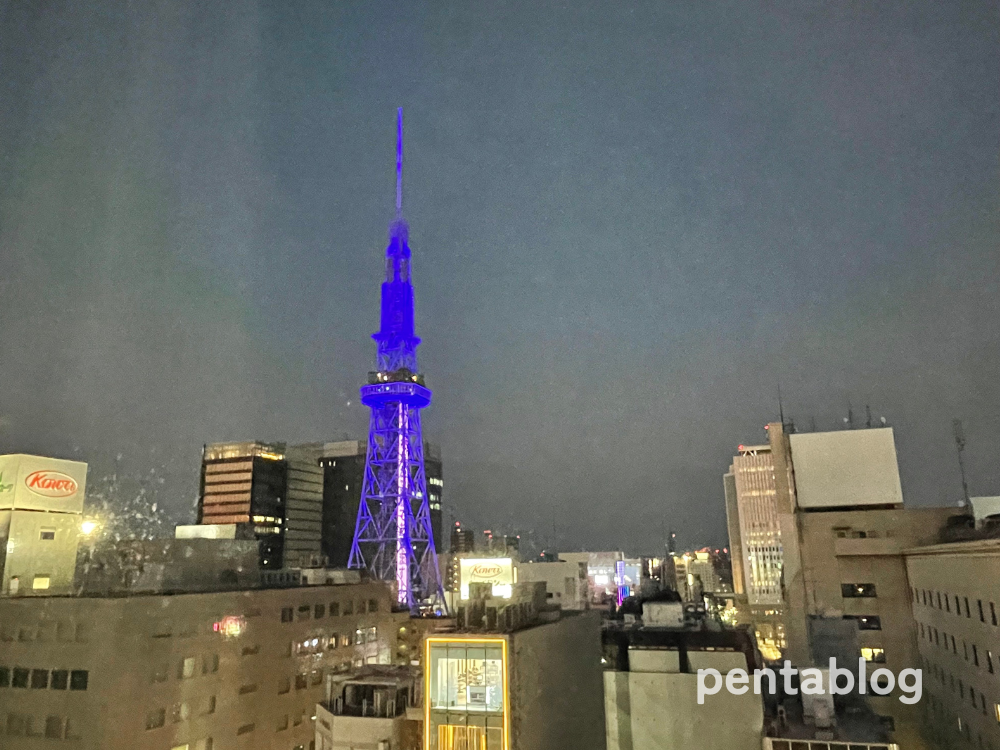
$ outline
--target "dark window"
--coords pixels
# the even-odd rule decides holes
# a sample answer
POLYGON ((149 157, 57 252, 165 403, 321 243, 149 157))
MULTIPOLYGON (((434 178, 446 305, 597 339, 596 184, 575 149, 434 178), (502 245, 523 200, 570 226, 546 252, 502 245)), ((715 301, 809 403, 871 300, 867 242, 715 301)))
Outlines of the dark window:
POLYGON ((68 680, 69 674, 67 670, 53 670, 51 673, 50 689, 65 690, 68 686, 68 680))
POLYGON ((31 674, 31 689, 48 689, 48 679, 49 675, 48 670, 34 669, 31 674))
POLYGON ((977 603, 979 618, 981 622, 985 622, 985 618, 982 600, 977 600, 977 603))
POLYGON ((876 592, 875 585, 871 583, 846 583, 842 585, 842 596, 845 598, 872 598, 876 597, 876 592))
POLYGON ((940 609, 942 604, 940 591, 936 593, 937 599, 937 608, 940 609))
POLYGON ((344 603, 343 612, 344 616, 353 614, 353 601, 348 601, 344 603))
POLYGON ((329 606, 329 615, 332 617, 339 616, 340 612, 339 602, 332 602, 329 606))
POLYGON ((216 696, 212 695, 207 698, 206 702, 205 707, 202 713, 205 715, 212 714, 215 712, 216 706, 216 696))
POLYGON ((368 603, 368 613, 378 612, 378 601, 375 599, 370 599, 368 603))
POLYGON ((45 726, 45 738, 62 739, 63 737, 63 718, 56 716, 47 716, 45 726))
POLYGON ((979 667, 979 659, 977 646, 974 643, 972 646, 973 661, 975 666, 979 667))
POLYGON ((964 597, 964 600, 966 617, 971 619, 971 612, 970 610, 968 597, 964 597))
POLYGON ((314 608, 314 618, 319 619, 325 616, 325 605, 321 604, 316 604, 314 608))
POLYGON ((306 604, 298 607, 298 616, 297 618, 299 621, 308 620, 312 609, 310 605, 306 604))
POLYGON ((239 688, 239 694, 242 695, 252 693, 257 691, 257 684, 247 684, 249 685, 244 685, 239 688))
POLYGON ((255 724, 251 723, 240 726, 237 730, 236 734, 241 735, 252 732, 255 728, 255 724))
POLYGON ((310 681, 313 686, 321 685, 323 676, 322 670, 313 670, 310 674, 310 681))
POLYGON ((283 623, 292 622, 294 618, 293 613, 293 608, 289 607, 281 609, 281 622, 283 623))
POLYGON ((7 667, 0 667, 0 687, 9 687, 10 683, 10 669, 7 667))
POLYGON ((305 689, 307 686, 307 674, 297 674, 295 678, 295 690, 305 689))
POLYGON ((73 670, 70 675, 70 690, 87 690, 88 684, 88 679, 89 675, 87 670, 73 670))
POLYGON ((251 647, 244 647, 242 650, 242 655, 245 656, 251 655, 255 655, 259 653, 259 645, 255 645, 251 647))
POLYGON ((951 641, 953 654, 957 655, 957 649, 956 640, 954 636, 952 634, 951 639, 951 641))
POLYGON ((955 606, 956 614, 959 615, 961 614, 961 609, 960 600, 958 596, 959 595, 955 595, 955 606))
MULTIPOLYGON (((949 596, 945 595, 944 600, 944 608, 946 612, 950 612, 949 596)), ((940 592, 938 595, 938 607, 940 610, 941 601, 940 592)))
POLYGON ((991 651, 987 650, 986 655, 986 661, 987 671, 990 673, 994 673, 993 658, 991 651))
POLYGON ((162 709, 155 710, 148 713, 146 719, 146 730, 156 729, 164 726, 165 722, 165 709, 161 708, 162 709))
POLYGON ((996 626, 998 623, 994 603, 990 601, 989 605, 990 609, 991 619, 992 625, 996 626))
POLYGON ((55 530, 42 530, 40 533, 40 540, 55 540, 55 530))
POLYGON ((927 592, 926 590, 922 590, 922 596, 923 604, 927 606, 927 592))
POLYGON ((19 668, 15 667, 13 670, 12 687, 17 688, 27 688, 29 680, 29 670, 25 668, 19 668))

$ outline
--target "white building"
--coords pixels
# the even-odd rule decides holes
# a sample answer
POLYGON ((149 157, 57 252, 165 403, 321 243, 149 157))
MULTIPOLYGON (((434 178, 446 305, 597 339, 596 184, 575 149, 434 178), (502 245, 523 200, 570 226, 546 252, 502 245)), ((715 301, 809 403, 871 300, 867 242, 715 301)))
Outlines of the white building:
POLYGON ((546 584, 548 602, 559 604, 562 609, 573 610, 588 609, 590 604, 590 588, 586 563, 580 562, 560 561, 554 562, 544 562, 522 563, 518 569, 519 580, 523 582, 544 581, 546 584))
POLYGON ((731 547, 742 550, 742 568, 744 576, 744 589, 750 605, 780 604, 782 600, 781 581, 783 561, 780 528, 778 518, 774 467, 770 445, 746 446, 741 445, 729 472, 734 476, 739 523, 740 539, 731 547))

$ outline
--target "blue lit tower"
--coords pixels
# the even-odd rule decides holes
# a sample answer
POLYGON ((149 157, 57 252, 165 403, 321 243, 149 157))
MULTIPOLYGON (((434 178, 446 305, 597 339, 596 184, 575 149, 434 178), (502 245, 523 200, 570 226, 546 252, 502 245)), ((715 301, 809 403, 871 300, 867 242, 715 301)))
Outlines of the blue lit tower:
POLYGON ((390 226, 384 278, 381 288, 381 327, 372 337, 377 343, 377 371, 369 373, 368 384, 360 388, 361 400, 371 411, 365 472, 349 567, 368 569, 377 579, 396 582, 399 603, 414 612, 424 607, 443 611, 445 606, 432 530, 425 476, 420 410, 431 402, 431 393, 418 370, 416 349, 420 342, 414 331, 414 307, 407 225, 402 216, 402 108, 398 112, 396 218, 390 226))

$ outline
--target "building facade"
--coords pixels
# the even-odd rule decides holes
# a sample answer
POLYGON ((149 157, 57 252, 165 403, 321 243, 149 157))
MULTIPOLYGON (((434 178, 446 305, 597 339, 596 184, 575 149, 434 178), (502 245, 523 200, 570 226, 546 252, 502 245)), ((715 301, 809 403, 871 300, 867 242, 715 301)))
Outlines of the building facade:
POLYGON ((77 554, 83 523, 82 515, 87 473, 87 463, 20 454, 0 456, 0 595, 22 596, 64 594, 72 591, 77 554))
POLYGON ((738 567, 743 576, 742 585, 750 605, 780 605, 782 601, 782 547, 777 505, 777 493, 773 460, 770 445, 740 446, 727 475, 732 477, 732 486, 735 497, 736 523, 730 523, 730 545, 733 551, 735 580, 738 567), (740 551, 740 563, 735 564, 736 550, 740 551))
POLYGON ((325 676, 377 663, 389 663, 396 651, 396 633, 408 619, 407 613, 393 613, 390 589, 380 583, 186 594, 0 599, 0 747, 12 750, 64 745, 82 750, 294 750, 309 747, 314 738, 315 705, 323 699, 325 676))
POLYGON ((1000 540, 989 539, 928 546, 909 550, 904 553, 919 652, 919 665, 923 670, 923 699, 917 707, 923 710, 924 728, 932 747, 944 750, 977 748, 1000 750, 1000 587, 1000 540))

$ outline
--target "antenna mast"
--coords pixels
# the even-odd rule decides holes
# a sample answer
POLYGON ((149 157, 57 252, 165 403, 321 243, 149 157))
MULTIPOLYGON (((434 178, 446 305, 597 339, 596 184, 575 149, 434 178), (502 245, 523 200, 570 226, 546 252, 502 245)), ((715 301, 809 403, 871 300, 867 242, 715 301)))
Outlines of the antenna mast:
POLYGON ((953 427, 954 437, 956 445, 963 490, 963 496, 966 506, 970 501, 965 469, 964 465, 963 454, 966 442, 962 423, 960 419, 956 418, 953 421, 953 427))
POLYGON ((401 106, 397 111, 397 139, 396 186, 396 220, 402 220, 402 178, 403 156, 403 110, 401 106))

